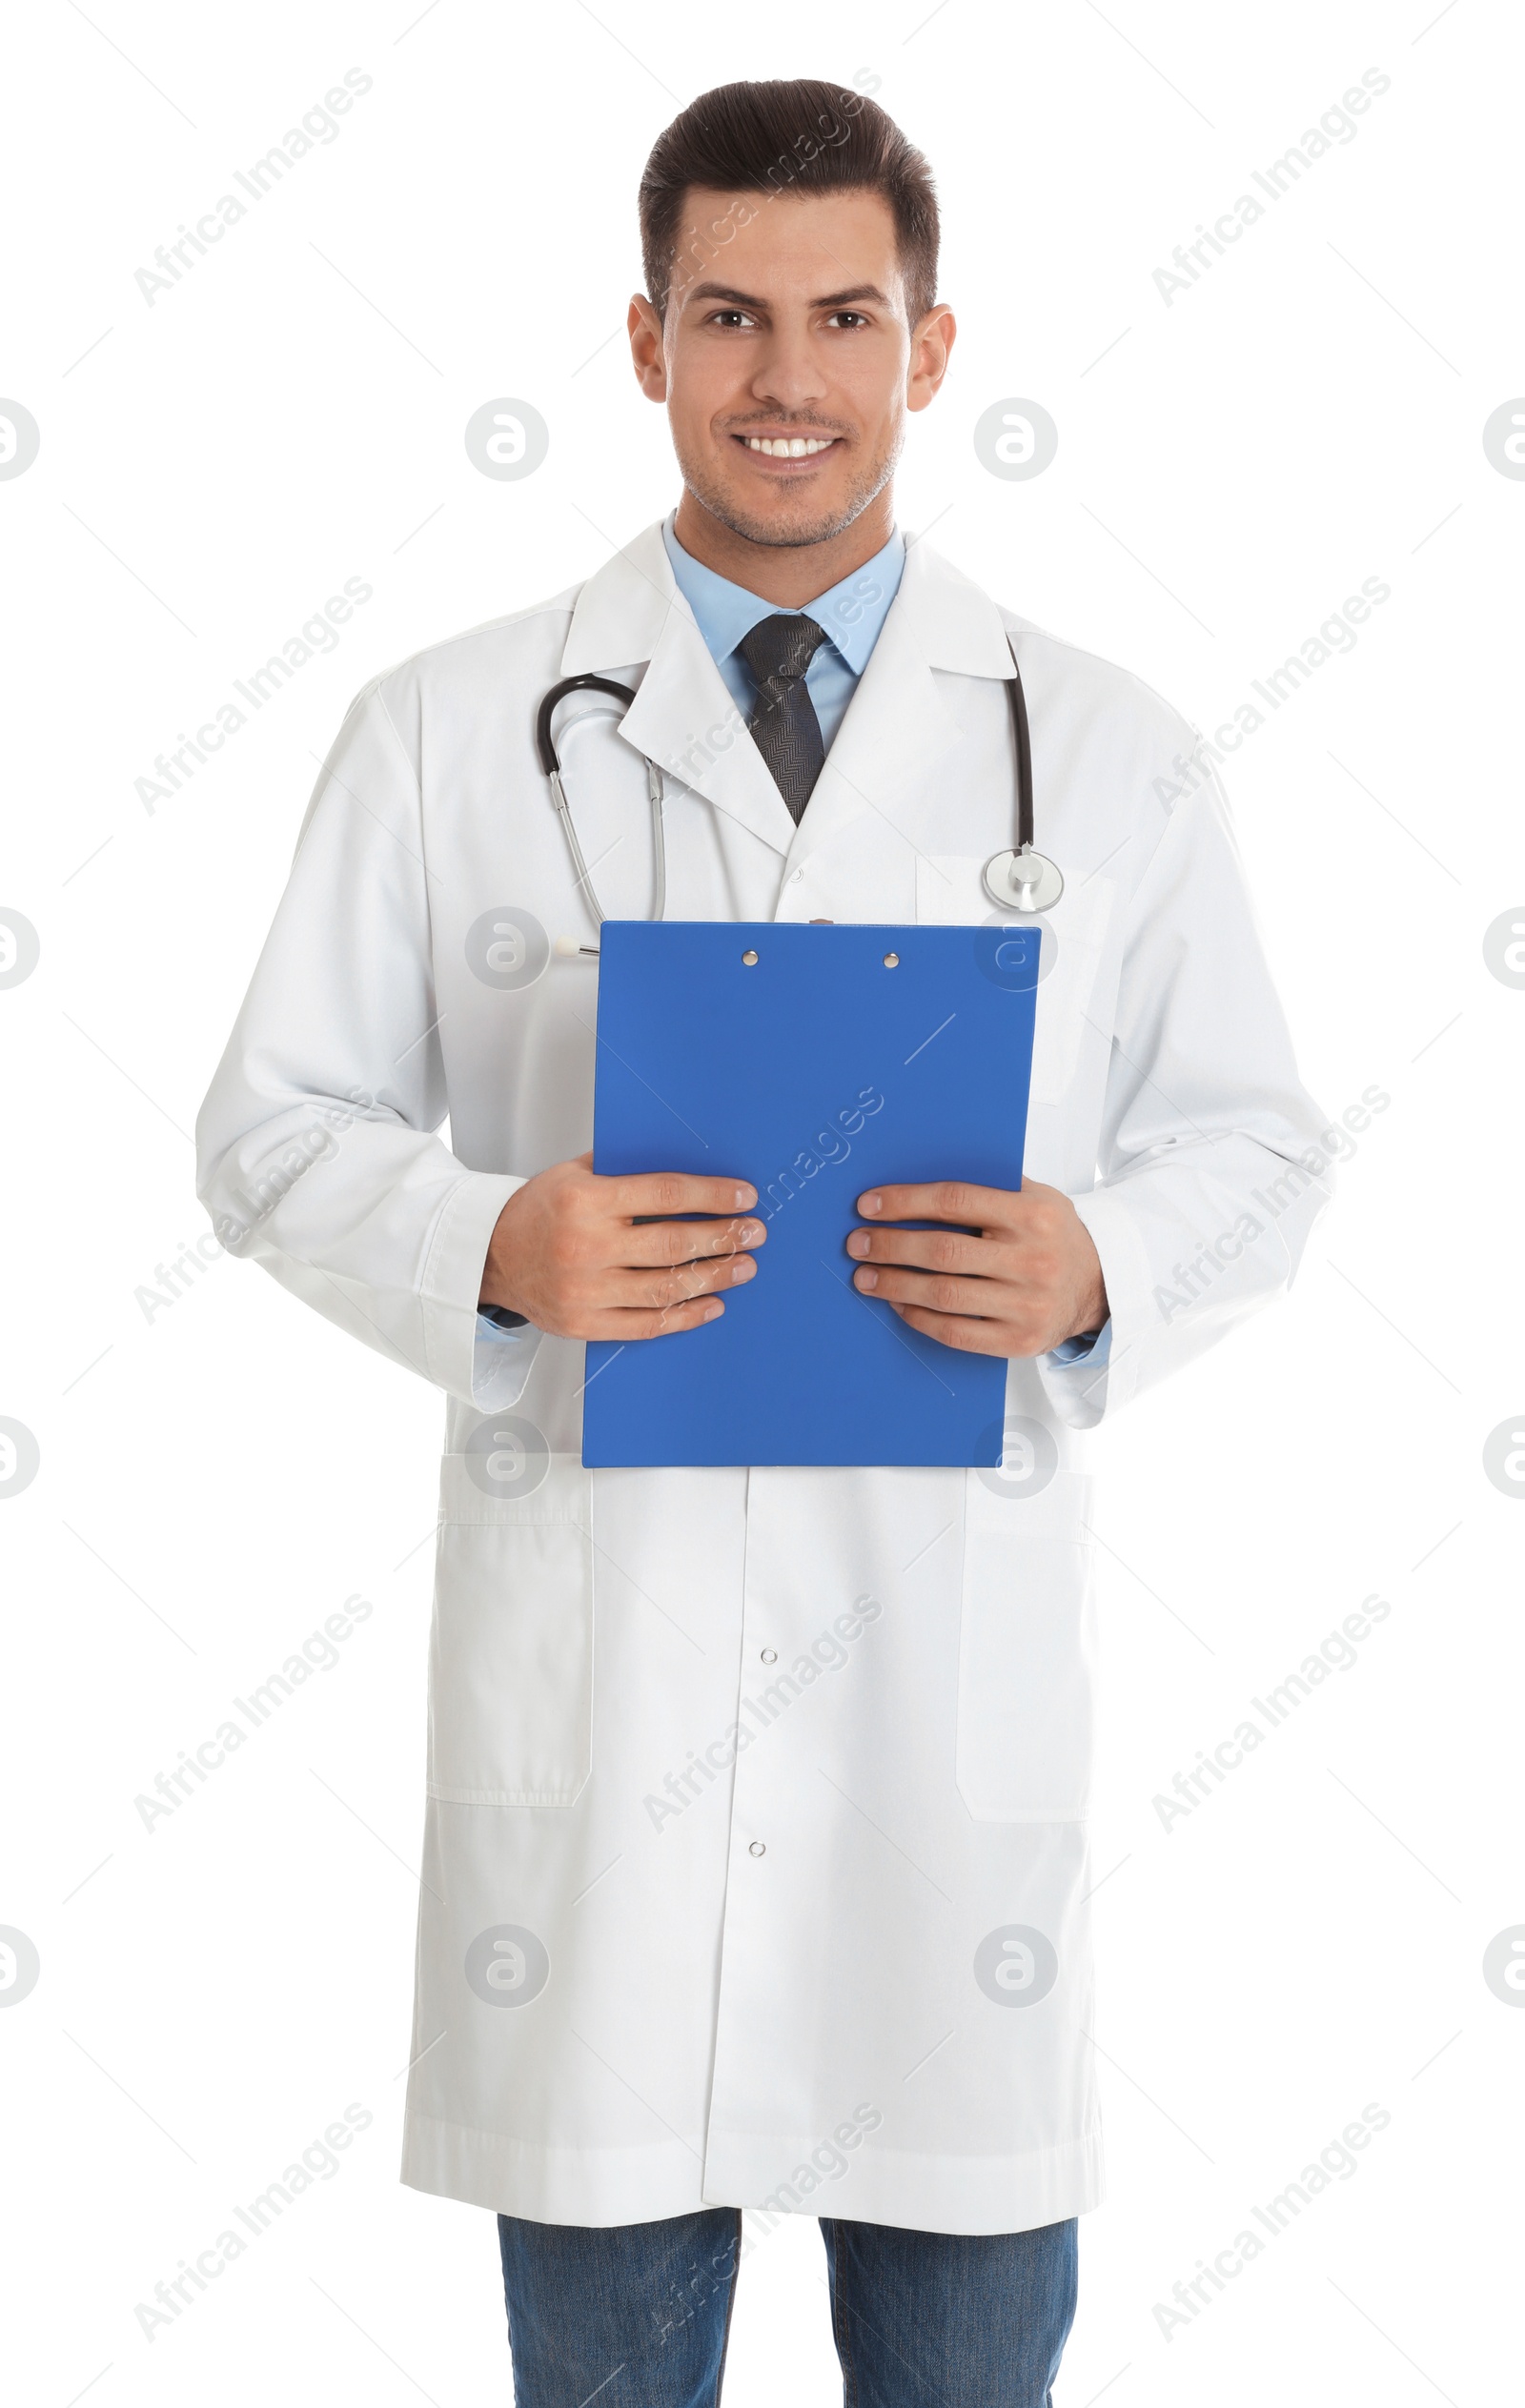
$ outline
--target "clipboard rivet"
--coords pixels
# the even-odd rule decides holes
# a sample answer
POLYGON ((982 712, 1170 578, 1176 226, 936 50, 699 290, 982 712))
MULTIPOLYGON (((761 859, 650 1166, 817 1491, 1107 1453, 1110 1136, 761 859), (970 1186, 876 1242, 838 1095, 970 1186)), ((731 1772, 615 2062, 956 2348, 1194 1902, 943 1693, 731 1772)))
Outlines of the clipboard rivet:
POLYGON ((884 965, 892 968, 899 966, 900 958, 897 952, 890 951, 884 956, 884 965))
POLYGON ((759 961, 759 955, 755 950, 749 949, 744 951, 742 959, 745 966, 756 966, 759 961))

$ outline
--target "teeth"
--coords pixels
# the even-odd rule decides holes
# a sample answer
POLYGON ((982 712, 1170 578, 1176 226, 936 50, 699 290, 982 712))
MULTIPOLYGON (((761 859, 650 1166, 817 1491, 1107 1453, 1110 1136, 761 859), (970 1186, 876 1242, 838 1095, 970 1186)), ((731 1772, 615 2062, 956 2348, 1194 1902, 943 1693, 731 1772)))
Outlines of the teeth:
POLYGON ((780 457, 795 457, 811 456, 827 449, 835 438, 817 439, 795 436, 790 438, 744 437, 746 447, 766 455, 780 457))

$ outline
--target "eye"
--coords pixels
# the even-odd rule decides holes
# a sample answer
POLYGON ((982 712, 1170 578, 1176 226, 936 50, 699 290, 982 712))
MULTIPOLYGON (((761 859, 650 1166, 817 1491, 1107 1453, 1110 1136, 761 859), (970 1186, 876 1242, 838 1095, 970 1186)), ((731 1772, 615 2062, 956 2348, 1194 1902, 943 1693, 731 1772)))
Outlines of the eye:
POLYGON ((749 314, 736 307, 729 307, 713 312, 707 322, 713 325, 719 325, 733 329, 753 327, 756 323, 749 314))
POLYGON ((842 310, 832 314, 827 321, 828 325, 846 328, 849 332, 855 328, 866 326, 869 322, 864 314, 849 310, 842 310))

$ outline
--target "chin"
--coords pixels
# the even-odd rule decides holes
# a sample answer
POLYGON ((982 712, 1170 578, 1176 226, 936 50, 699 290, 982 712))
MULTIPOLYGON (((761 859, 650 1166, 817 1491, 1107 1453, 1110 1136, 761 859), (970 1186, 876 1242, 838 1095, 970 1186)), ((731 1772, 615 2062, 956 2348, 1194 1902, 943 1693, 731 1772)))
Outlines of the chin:
POLYGON ((862 501, 833 506, 803 496, 787 505, 765 513, 738 499, 705 500, 705 507, 733 533, 758 545, 780 547, 805 547, 832 539, 851 525, 864 505, 862 501))
POLYGON ((776 498, 744 493, 690 477, 684 478, 696 497, 720 523, 743 539, 762 546, 803 547, 830 540, 848 529, 883 488, 884 478, 835 496, 781 490, 776 498))
POLYGON ((751 483, 743 488, 718 473, 716 463, 679 460, 685 485, 709 515, 731 533, 762 547, 801 548, 827 541, 844 533, 884 489, 894 470, 893 456, 830 493, 783 485, 763 492, 751 483))

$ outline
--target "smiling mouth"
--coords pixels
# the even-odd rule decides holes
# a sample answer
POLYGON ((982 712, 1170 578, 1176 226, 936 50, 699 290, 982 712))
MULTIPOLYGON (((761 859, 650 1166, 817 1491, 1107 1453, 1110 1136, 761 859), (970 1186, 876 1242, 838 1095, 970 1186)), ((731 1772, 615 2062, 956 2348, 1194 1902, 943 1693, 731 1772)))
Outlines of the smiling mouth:
POLYGON ((761 436, 742 434, 732 437, 754 455, 779 460, 798 461, 817 459, 836 446, 841 438, 806 436, 761 436))

